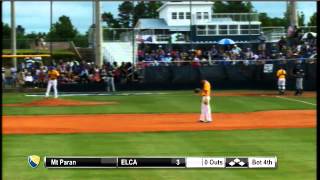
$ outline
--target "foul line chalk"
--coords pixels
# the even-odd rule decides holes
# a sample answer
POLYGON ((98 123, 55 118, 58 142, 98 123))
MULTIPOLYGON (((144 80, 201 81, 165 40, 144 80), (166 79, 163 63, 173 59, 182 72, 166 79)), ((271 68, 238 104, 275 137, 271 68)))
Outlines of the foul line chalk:
POLYGON ((304 101, 290 98, 283 97, 279 96, 275 96, 275 97, 288 100, 290 101, 294 101, 302 103, 311 105, 316 106, 316 104, 304 101))

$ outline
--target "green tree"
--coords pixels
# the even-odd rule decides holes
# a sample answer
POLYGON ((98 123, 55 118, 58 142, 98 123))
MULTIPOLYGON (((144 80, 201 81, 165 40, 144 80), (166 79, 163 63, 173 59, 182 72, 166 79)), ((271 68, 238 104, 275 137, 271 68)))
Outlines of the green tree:
POLYGON ((77 30, 73 25, 69 17, 64 15, 60 17, 59 18, 58 22, 54 23, 52 28, 48 34, 49 39, 50 38, 52 38, 53 41, 57 40, 58 41, 62 40, 64 41, 68 40, 72 40, 78 35, 78 31, 77 30))
POLYGON ((133 24, 135 25, 140 18, 148 18, 147 9, 147 5, 143 2, 145 1, 143 1, 139 2, 134 8, 133 19, 133 24))
POLYGON ((39 37, 44 35, 41 33, 32 32, 30 33, 25 35, 26 38, 29 39, 37 39, 35 38, 39 37))
POLYGON ((246 13, 253 12, 253 7, 251 3, 252 2, 236 1, 214 1, 213 9, 213 13, 246 13))
MULTIPOLYGON (((2 32, 3 30, 2 34, 3 33, 2 37, 5 39, 8 39, 6 38, 10 39, 11 37, 11 27, 7 24, 6 23, 2 23, 2 32)), ((16 28, 16 32, 17 38, 24 38, 25 32, 25 28, 23 26, 19 25, 16 28)))
POLYGON ((261 21, 261 25, 262 27, 275 26, 285 26, 286 23, 284 18, 280 18, 276 17, 272 18, 267 15, 267 13, 259 13, 259 20, 261 21))
POLYGON ((11 35, 11 29, 9 25, 5 23, 2 22, 2 38, 5 39, 10 39, 11 35))
POLYGON ((123 3, 119 5, 118 9, 119 13, 119 21, 121 25, 123 28, 127 28, 132 27, 132 23, 133 13, 134 6, 132 2, 130 1, 124 1, 123 3))
POLYGON ((17 36, 22 37, 24 36, 25 32, 25 28, 24 28, 20 25, 19 24, 16 28, 16 30, 17 36))
POLYGON ((106 22, 107 26, 111 28, 119 28, 121 27, 119 21, 113 17, 113 14, 109 12, 104 12, 102 15, 102 21, 105 22, 106 22))
POLYGON ((147 13, 146 11, 147 17, 152 18, 158 18, 158 14, 157 9, 161 7, 162 6, 162 2, 158 1, 149 1, 147 4, 147 13))
POLYGON ((310 18, 308 24, 308 26, 317 26, 317 13, 315 12, 310 18))
POLYGON ((298 25, 301 26, 305 26, 305 21, 304 23, 305 19, 305 16, 303 12, 301 11, 298 15, 298 25))

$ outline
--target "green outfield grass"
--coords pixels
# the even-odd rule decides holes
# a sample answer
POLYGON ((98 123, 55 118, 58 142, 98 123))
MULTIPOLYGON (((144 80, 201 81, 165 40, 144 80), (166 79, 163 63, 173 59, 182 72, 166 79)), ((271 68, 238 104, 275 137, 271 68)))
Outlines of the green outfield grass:
POLYGON ((61 135, 11 135, 3 137, 3 175, 4 179, 127 179, 155 179, 159 180, 176 179, 259 179, 309 179, 307 180, 316 179, 316 162, 315 129, 279 129, 275 130, 220 131, 186 132, 150 133, 124 133, 102 134, 83 134, 61 135), (161 169, 73 169, 45 169, 42 162, 39 167, 35 169, 30 168, 27 162, 27 156, 34 154, 44 157, 46 155, 101 156, 278 156, 278 169, 272 169, 161 169))
MULTIPOLYGON (((95 114, 118 113, 198 113, 200 110, 200 97, 188 92, 182 91, 180 92, 168 92, 168 94, 160 95, 151 95, 109 96, 82 96, 60 97, 63 99, 69 99, 85 101, 115 101, 119 103, 115 105, 87 106, 63 107, 3 107, 3 111, 5 115, 36 115, 59 114, 95 114)), ((315 109, 316 106, 288 100, 271 97, 213 97, 211 103, 213 112, 237 113, 242 112, 247 112, 271 110, 310 109, 315 109)), ((23 94, 10 93, 3 94, 3 104, 29 102, 43 98, 41 97, 27 97, 23 94)), ((316 103, 316 98, 296 97, 292 98, 308 102, 316 103)))
MULTIPOLYGON (((243 180, 252 179, 256 180, 261 179, 291 179, 316 179, 316 128, 306 128, 304 129, 277 129, 255 130, 210 131, 188 132, 131 133, 80 134, 24 135, 3 135, 2 171, 4 179, 99 179, 126 180, 130 179, 141 180, 193 179, 197 180, 208 179, 236 179, 243 180), (136 169, 45 169, 42 162, 37 169, 31 169, 27 163, 27 156, 35 154, 42 157, 46 155, 55 156, 178 156, 278 156, 278 169, 272 169, 136 169)), ((35 115, 58 114, 89 114, 122 113, 200 113, 200 97, 193 95, 191 91, 162 91, 169 94, 161 95, 105 96, 77 96, 60 98, 87 101, 116 101, 120 104, 107 106, 55 107, 3 107, 3 115, 35 115)), ((293 109, 315 109, 317 106, 273 97, 213 97, 211 101, 213 112, 233 113, 272 110, 293 109)), ((2 103, 7 104, 29 102, 43 98, 39 97, 27 97, 21 93, 4 93, 2 103)), ((295 97, 290 98, 315 104, 317 98, 295 97)))

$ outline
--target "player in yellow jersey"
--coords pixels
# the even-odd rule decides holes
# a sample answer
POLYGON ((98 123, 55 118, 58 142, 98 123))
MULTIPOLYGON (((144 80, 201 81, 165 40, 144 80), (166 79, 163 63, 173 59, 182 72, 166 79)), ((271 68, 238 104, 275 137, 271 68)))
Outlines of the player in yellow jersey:
POLYGON ((59 72, 54 68, 56 67, 50 67, 48 73, 48 81, 47 90, 45 96, 48 97, 52 87, 53 87, 54 93, 54 98, 58 98, 57 82, 57 78, 60 76, 59 72))
POLYGON ((279 95, 283 95, 285 93, 286 79, 287 74, 285 70, 281 67, 280 67, 279 71, 278 69, 276 76, 277 74, 278 80, 278 87, 279 95))
POLYGON ((206 80, 202 80, 201 83, 203 87, 202 88, 200 94, 202 96, 201 109, 200 122, 210 122, 212 121, 211 112, 210 102, 211 88, 211 84, 206 80))

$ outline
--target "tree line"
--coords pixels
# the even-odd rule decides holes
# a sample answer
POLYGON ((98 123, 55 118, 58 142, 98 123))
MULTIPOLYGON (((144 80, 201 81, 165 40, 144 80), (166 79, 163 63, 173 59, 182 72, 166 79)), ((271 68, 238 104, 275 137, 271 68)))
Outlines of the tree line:
MULTIPOLYGON (((158 14, 157 9, 162 6, 162 2, 156 1, 139 1, 141 2, 123 1, 118 7, 118 15, 116 18, 111 12, 102 12, 102 20, 108 28, 132 28, 140 18, 158 18, 158 14)), ((59 17, 58 22, 54 23, 48 33, 38 33, 32 32, 28 34, 25 33, 25 28, 20 25, 16 26, 17 35, 17 39, 34 39, 41 36, 47 40, 60 41, 74 41, 76 45, 83 46, 87 45, 89 30, 92 26, 88 30, 86 33, 82 34, 75 28, 68 16, 62 15, 64 16, 59 17)), ((212 9, 214 13, 258 13, 250 2, 242 1, 215 1, 212 9)), ((261 27, 272 26, 281 26, 288 27, 290 23, 289 16, 289 7, 288 7, 282 18, 278 17, 269 17, 267 13, 259 13, 259 18, 262 24, 261 27)), ((3 35, 3 39, 10 39, 11 30, 9 24, 2 23, 3 35)), ((302 12, 298 12, 298 20, 299 26, 305 26, 305 16, 302 12)), ((316 12, 309 18, 308 26, 316 26, 316 21, 317 15, 316 12)))

